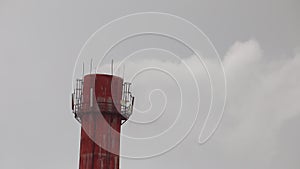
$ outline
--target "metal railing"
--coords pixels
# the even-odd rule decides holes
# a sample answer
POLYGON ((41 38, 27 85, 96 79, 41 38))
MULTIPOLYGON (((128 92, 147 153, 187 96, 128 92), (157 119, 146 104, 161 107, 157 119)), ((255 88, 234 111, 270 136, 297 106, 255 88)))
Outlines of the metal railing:
MULTIPOLYGON (((97 101, 98 107, 102 110, 110 110, 113 112, 117 112, 121 114, 126 120, 125 121, 130 117, 133 111, 134 98, 130 90, 131 83, 127 82, 123 82, 122 98, 120 104, 121 109, 119 110, 115 107, 118 107, 119 103, 116 103, 111 100, 112 101, 107 101, 103 102, 101 101, 97 101)), ((86 105, 83 100, 83 79, 77 79, 75 89, 72 94, 72 109, 75 117, 80 123, 80 118, 79 113, 80 113, 88 107, 90 105, 86 105)))
POLYGON ((123 84, 123 88, 121 104, 121 115, 124 116, 127 120, 131 115, 133 110, 134 100, 134 96, 133 98, 131 91, 130 93, 130 89, 131 83, 127 82, 126 82, 124 83, 123 84))

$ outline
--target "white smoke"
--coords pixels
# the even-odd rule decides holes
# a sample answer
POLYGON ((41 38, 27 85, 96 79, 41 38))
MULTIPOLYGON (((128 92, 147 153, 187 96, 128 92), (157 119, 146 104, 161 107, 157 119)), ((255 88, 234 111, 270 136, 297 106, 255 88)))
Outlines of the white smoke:
MULTIPOLYGON (((245 42, 236 42, 229 50, 223 60, 228 86, 228 90, 227 103, 225 113, 219 129, 212 139, 206 144, 199 146, 196 141, 201 127, 200 120, 193 131, 181 145, 182 148, 176 148, 166 155, 170 160, 166 167, 181 168, 185 166, 180 161, 185 158, 185 154, 189 154, 189 163, 193 166, 203 166, 211 168, 275 168, 279 166, 274 164, 280 164, 287 163, 292 166, 298 165, 298 161, 292 156, 299 155, 299 151, 285 151, 285 158, 280 158, 282 151, 286 150, 286 146, 298 148, 298 144, 290 145, 283 144, 285 138, 281 138, 283 126, 289 125, 289 121, 300 116, 300 108, 299 104, 300 90, 300 55, 296 54, 295 56, 283 59, 274 57, 266 57, 257 40, 250 40, 245 42)), ((158 62, 157 65, 163 65, 180 72, 178 64, 167 63, 158 62)), ((137 166, 141 164, 134 160, 123 159, 123 169, 132 162, 137 166)), ((145 160, 151 165, 155 165, 156 158, 145 160)), ((290 128, 290 133, 296 134, 296 138, 300 138, 300 135, 295 133, 294 128, 290 128)), ((200 76, 204 74, 202 68, 197 75, 200 76)), ((141 61, 138 66, 144 67, 141 61)), ((192 60, 185 60, 188 62, 192 60)))

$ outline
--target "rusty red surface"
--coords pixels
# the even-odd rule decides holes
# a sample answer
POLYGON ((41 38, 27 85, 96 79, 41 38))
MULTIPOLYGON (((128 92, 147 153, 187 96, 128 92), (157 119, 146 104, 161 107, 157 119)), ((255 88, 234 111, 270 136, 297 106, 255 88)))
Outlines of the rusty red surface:
POLYGON ((119 169, 120 136, 121 125, 121 121, 123 118, 119 113, 121 108, 120 101, 122 98, 122 90, 123 80, 122 78, 110 75, 98 74, 92 74, 84 76, 83 95, 83 106, 80 114, 81 124, 81 132, 80 155, 79 169, 119 169))

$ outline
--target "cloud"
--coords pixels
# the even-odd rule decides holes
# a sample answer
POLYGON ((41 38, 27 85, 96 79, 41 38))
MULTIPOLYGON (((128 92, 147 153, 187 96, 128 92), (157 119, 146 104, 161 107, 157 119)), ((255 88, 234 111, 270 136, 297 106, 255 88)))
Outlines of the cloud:
MULTIPOLYGON (((287 124, 289 120, 300 116, 299 100, 300 92, 300 80, 299 76, 300 68, 300 57, 299 53, 292 57, 284 60, 278 59, 265 60, 263 51, 256 40, 250 40, 246 42, 236 42, 231 48, 224 59, 224 64, 228 82, 228 98, 227 107, 222 126, 219 133, 223 137, 219 137, 223 149, 227 154, 226 159, 229 161, 236 161, 235 165, 245 168, 266 168, 273 163, 273 159, 285 145, 281 145, 279 136, 282 126, 287 124)), ((291 159, 289 163, 296 162, 291 159)), ((297 147, 297 145, 292 146, 297 147)))
MULTIPOLYGON (((282 140, 291 138, 282 138, 282 131, 287 132, 289 128, 294 138, 300 138, 300 134, 293 133, 293 125, 289 126, 289 121, 293 119, 299 119, 300 115, 299 103, 300 89, 300 80, 299 76, 300 68, 300 54, 285 59, 273 57, 266 57, 262 49, 257 41, 253 39, 245 42, 236 42, 228 51, 223 60, 228 86, 227 104, 224 116, 220 127, 210 142, 201 146, 197 145, 197 140, 203 120, 203 114, 200 113, 196 126, 185 141, 181 145, 163 156, 170 161, 164 161, 164 167, 183 168, 182 159, 189 161, 190 166, 204 166, 210 168, 277 168, 273 165, 275 162, 281 164, 288 163, 295 168, 300 167, 297 164, 296 158, 292 158, 297 153, 289 151, 292 148, 287 148, 282 140), (285 157, 292 157, 291 158, 279 159, 282 152, 286 153, 285 157), (165 163, 175 163, 171 165, 165 163)), ((137 68, 147 67, 147 65, 154 65, 165 68, 177 75, 176 78, 179 81, 189 80, 182 71, 184 65, 173 62, 150 61, 143 60, 130 66, 137 68)), ((127 168, 132 165, 138 166, 147 163, 153 168, 162 163, 159 157, 151 159, 143 160, 143 163, 139 163, 135 160, 123 159, 123 167, 127 168)), ((197 65, 194 67, 196 61, 192 58, 188 58, 184 61, 189 62, 193 69, 198 67, 196 74, 202 83, 199 89, 206 90, 208 84, 205 77, 204 69, 197 65)), ((139 87, 152 86, 151 81, 159 81, 159 76, 147 76, 148 82, 139 87)), ((296 143, 292 141, 293 145, 287 145, 290 147, 299 147, 296 143)), ((207 107, 208 102, 203 101, 202 106, 207 107)), ((204 97, 209 98, 209 92, 204 93, 204 97)), ((190 112, 184 111, 185 116, 189 117, 190 112)), ((158 125, 154 123, 157 129, 163 126, 162 124, 158 125)), ((134 133, 137 130, 133 127, 129 130, 134 133)), ((166 118, 165 121, 174 120, 173 118, 166 118)), ((188 121, 185 117, 181 117, 183 121, 188 121)), ((132 151, 135 149, 128 149, 123 151, 132 151)), ((184 83, 182 88, 188 88, 184 83)), ((188 106, 193 107, 192 101, 188 106)), ((156 99, 152 99, 154 106, 156 99)), ((169 98, 169 101, 175 98, 169 98)), ((205 61, 210 64, 209 60, 205 61)), ((172 91, 173 89, 167 88, 172 91)))

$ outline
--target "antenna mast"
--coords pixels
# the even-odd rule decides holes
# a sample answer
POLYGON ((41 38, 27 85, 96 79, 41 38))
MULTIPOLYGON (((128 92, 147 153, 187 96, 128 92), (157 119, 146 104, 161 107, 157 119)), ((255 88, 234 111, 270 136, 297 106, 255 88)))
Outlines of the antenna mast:
POLYGON ((123 66, 123 79, 124 81, 125 71, 125 63, 123 66))
POLYGON ((92 71, 93 62, 92 64, 93 60, 94 59, 91 59, 90 66, 90 75, 92 71))
POLYGON ((82 70, 82 77, 84 77, 84 63, 83 61, 82 70))
POLYGON ((111 67, 111 75, 113 75, 113 60, 112 58, 111 67))

